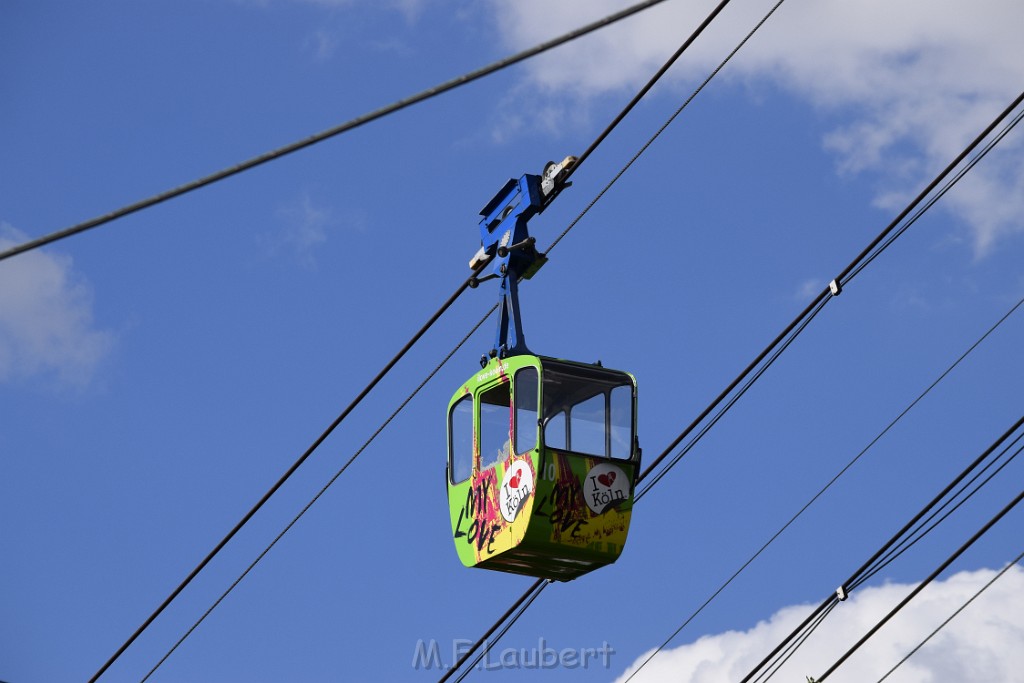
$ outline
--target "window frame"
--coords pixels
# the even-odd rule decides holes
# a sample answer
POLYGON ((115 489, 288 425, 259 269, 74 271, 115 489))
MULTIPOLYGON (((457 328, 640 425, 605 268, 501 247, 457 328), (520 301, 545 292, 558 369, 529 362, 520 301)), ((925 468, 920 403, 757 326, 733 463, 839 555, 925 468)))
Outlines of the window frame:
MULTIPOLYGON (((474 466, 479 465, 478 473, 487 469, 508 457, 508 452, 497 459, 489 459, 493 456, 488 455, 485 462, 485 448, 491 445, 484 442, 483 396, 500 387, 505 387, 508 395, 508 405, 487 403, 513 413, 512 420, 507 430, 503 432, 506 438, 501 441, 503 447, 507 440, 510 451, 514 449, 513 441, 515 432, 514 425, 513 383, 508 376, 503 376, 499 381, 491 382, 478 388, 474 393, 474 415, 476 427, 477 450, 479 458, 474 461, 474 466)), ((498 451, 500 456, 502 448, 499 447, 498 451)), ((489 430, 487 435, 492 436, 489 430)))
POLYGON ((550 448, 584 456, 624 462, 636 462, 640 454, 637 446, 637 389, 635 379, 628 373, 596 366, 578 365, 562 361, 545 361, 542 366, 540 408, 542 427, 540 431, 541 441, 545 448, 550 448), (603 396, 604 415, 603 453, 598 454, 573 449, 573 413, 575 408, 598 396, 603 396), (612 392, 621 387, 629 387, 630 402, 628 453, 625 457, 615 456, 612 441, 612 392), (564 376, 584 383, 588 382, 603 386, 599 392, 568 405, 548 406, 549 395, 547 379, 551 374, 564 376), (556 415, 564 415, 565 446, 550 446, 547 441, 547 427, 556 415))
POLYGON ((513 375, 512 386, 512 404, 514 409, 512 418, 513 450, 515 454, 519 456, 537 449, 542 442, 539 421, 541 402, 541 386, 542 376, 539 368, 531 365, 517 369, 513 375), (529 447, 523 448, 519 445, 520 427, 520 411, 518 398, 521 381, 520 376, 531 371, 534 375, 534 390, 532 416, 530 422, 533 438, 529 447))
POLYGON ((448 415, 448 476, 450 484, 459 484, 468 480, 472 475, 475 459, 475 446, 477 439, 477 431, 475 410, 474 405, 476 401, 474 396, 470 391, 451 404, 448 415), (469 404, 470 436, 469 447, 469 467, 467 475, 460 479, 456 479, 455 462, 455 426, 454 417, 457 411, 467 400, 469 404))

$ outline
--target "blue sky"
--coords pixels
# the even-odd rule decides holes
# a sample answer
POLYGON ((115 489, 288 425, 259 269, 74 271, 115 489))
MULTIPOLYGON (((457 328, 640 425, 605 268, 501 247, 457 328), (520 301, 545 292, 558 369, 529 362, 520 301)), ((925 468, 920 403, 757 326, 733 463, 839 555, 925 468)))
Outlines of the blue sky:
MULTIPOLYGON (((584 149, 713 5, 672 0, 640 18, 241 176, 0 265, 0 680, 12 683, 88 679, 468 275, 466 263, 478 247, 477 213, 507 179, 584 149)), ((969 140, 1016 96, 1024 83, 1019 2, 788 2, 551 254, 551 262, 522 288, 526 340, 535 351, 630 370, 640 385, 640 437, 647 461, 656 456, 969 140)), ((0 243, 6 246, 77 223, 335 125, 621 8, 626 2, 394 2, 196 0, 174 3, 1 1, 0 10, 0 243)), ((859 450, 1024 295, 1024 167, 1017 130, 848 287, 691 453, 636 507, 627 550, 616 564, 572 583, 551 585, 498 647, 615 648, 608 668, 541 670, 540 680, 616 680, 672 631, 859 450)), ((443 479, 445 406, 493 338, 487 323, 153 677, 155 681, 437 680, 441 672, 411 667, 417 642, 436 640, 448 664, 453 641, 476 638, 531 584, 527 578, 461 568, 450 539, 443 479)), ((1018 310, 695 620, 636 680, 737 680, 769 650, 796 606, 817 604, 959 471, 1021 416, 1023 313, 1018 310)), ((484 287, 466 294, 207 569, 102 679, 139 680, 493 304, 497 293, 484 287)), ((573 177, 574 183, 530 228, 544 249, 768 9, 761 1, 735 3, 573 177)), ((1020 490, 1016 463, 830 618, 836 625, 782 671, 789 681, 820 673, 873 622, 1020 490)), ((943 646, 964 653, 956 663, 927 648, 890 680, 1009 680, 1021 671, 1020 569, 1008 573, 943 646), (1009 640, 1002 648, 980 630, 982 621, 1009 640)), ((964 556, 926 601, 829 680, 875 680, 1019 551, 1024 511, 1015 511, 964 556)), ((519 681, 523 671, 496 670, 472 677, 519 681)))

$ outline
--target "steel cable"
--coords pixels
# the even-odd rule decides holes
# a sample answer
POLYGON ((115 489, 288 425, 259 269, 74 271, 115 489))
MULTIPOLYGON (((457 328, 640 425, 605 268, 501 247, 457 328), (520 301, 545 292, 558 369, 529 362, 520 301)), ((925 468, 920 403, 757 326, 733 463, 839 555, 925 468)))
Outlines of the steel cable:
POLYGON ((661 3, 666 0, 645 0, 621 11, 568 33, 443 83, 300 140, 244 161, 235 165, 97 217, 18 245, 0 253, 0 261, 103 225, 186 194, 291 154, 393 113, 437 96, 540 54, 661 3))

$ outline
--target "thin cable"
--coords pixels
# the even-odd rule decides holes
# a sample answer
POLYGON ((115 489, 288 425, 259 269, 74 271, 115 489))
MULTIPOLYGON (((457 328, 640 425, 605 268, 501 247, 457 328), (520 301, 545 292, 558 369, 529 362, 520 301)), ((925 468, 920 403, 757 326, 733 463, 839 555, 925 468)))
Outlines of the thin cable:
POLYGON ((918 204, 930 193, 996 128, 1024 99, 1023 90, 1007 108, 1002 112, 928 185, 921 192, 889 225, 837 277, 836 281, 844 284, 858 272, 857 266, 864 260, 872 260, 887 247, 888 243, 882 246, 875 255, 871 255, 874 250, 918 204))
POLYGON ((1020 447, 994 471, 965 496, 957 501, 961 494, 990 468, 996 464, 1024 435, 1022 432, 1011 444, 1007 445, 997 457, 989 462, 946 501, 926 518, 921 521, 916 529, 911 532, 900 544, 891 549, 887 555, 879 559, 875 566, 870 569, 848 588, 852 590, 863 584, 917 543, 951 515, 986 485, 1019 455, 1024 449, 1024 444, 1020 447), (948 506, 952 506, 940 517, 936 518, 948 506))
POLYGON ((774 350, 772 354, 729 400, 701 429, 694 438, 690 440, 684 448, 677 452, 665 467, 654 476, 636 496, 637 502, 658 483, 671 468, 679 462, 750 388, 772 365, 823 308, 828 300, 822 300, 800 323, 786 340, 774 350))
MULTIPOLYGON (((846 588, 850 593, 914 545, 947 518, 1011 462, 1024 448, 1022 446, 969 494, 962 499, 927 529, 921 531, 922 526, 964 491, 969 484, 967 484, 928 518, 922 521, 920 526, 912 534, 918 534, 895 552, 891 551, 889 556, 880 560, 877 566, 846 588)), ((982 471, 971 480, 973 481, 1005 454, 1013 444, 1005 448, 1001 454, 994 460, 989 462, 982 471)), ((1022 437, 1018 436, 1014 443, 1022 437)))
MULTIPOLYGON (((539 593, 548 581, 539 577, 523 594, 470 648, 441 678, 437 683, 444 683, 461 668, 473 653, 483 645, 487 640, 522 604, 528 600, 532 603, 535 597, 534 592, 539 593)), ((521 610, 514 618, 518 619, 522 612, 521 610)))
POLYGON ((883 626, 968 549, 1018 504, 1024 499, 1024 491, 1021 492, 938 567, 872 628, 832 665, 826 672, 816 679, 817 683, 821 683, 842 664, 883 626))
POLYGON ((750 679, 773 660, 780 652, 784 650, 793 639, 798 638, 803 631, 813 622, 817 619, 822 612, 831 611, 838 599, 834 593, 827 598, 814 610, 774 649, 742 679, 741 683, 749 683, 750 679))
POLYGON ((144 683, 177 649, 220 604, 234 589, 324 494, 355 460, 379 435, 483 324, 497 308, 497 303, 488 312, 423 380, 343 465, 333 476, 293 518, 281 531, 215 601, 172 646, 139 683, 144 683))
POLYGON ((834 600, 821 614, 817 616, 812 624, 780 655, 770 669, 762 673, 754 682, 766 683, 769 680, 776 674, 832 612, 839 603, 839 600, 834 600))
MULTIPOLYGON (((676 445, 710 414, 711 410, 733 390, 740 380, 762 360, 769 349, 785 339, 781 348, 768 361, 769 366, 778 357, 778 353, 785 349, 806 326, 807 322, 816 315, 832 293, 831 289, 826 289, 819 296, 790 326, 786 328, 766 350, 748 366, 740 376, 668 447, 640 476, 638 480, 642 479, 653 470, 676 445), (811 316, 797 328, 793 327, 803 316, 811 316)), ((915 204, 919 203, 938 182, 969 154, 970 150, 988 135, 999 123, 1007 115, 1024 99, 1023 92, 991 125, 942 172, 898 217, 859 255, 858 259, 868 258, 868 263, 876 257, 886 248, 934 203, 938 197, 934 198, 892 237, 883 243, 881 238, 891 232, 910 212, 915 204), (880 242, 881 247, 871 252, 880 242)), ((667 466, 637 496, 637 501, 678 462, 696 443, 707 431, 709 427, 705 426, 689 444, 676 454, 667 466)), ((967 168, 961 171, 938 195, 940 197, 983 157, 1020 119, 1019 115, 1005 130, 978 155, 974 158, 967 168)), ((851 280, 864 266, 854 269, 855 260, 836 281, 851 280)), ((738 396, 734 396, 712 420, 712 425, 734 404, 738 396)), ((763 373, 767 366, 760 368, 751 380, 744 385, 739 394, 742 395, 757 378, 763 373)), ((817 615, 818 611, 826 609, 828 600, 813 613, 811 618, 817 615)), ((726 585, 733 579, 730 578, 726 585)), ((763 666, 765 662, 758 666, 763 666)))
POLYGON ((943 196, 1002 140, 1024 117, 1024 109, 984 146, 982 150, 977 154, 951 179, 920 208, 914 214, 911 218, 885 240, 876 251, 866 258, 841 281, 845 284, 851 280, 865 267, 869 264, 896 239, 912 225, 935 203, 943 196))
POLYGON ((540 586, 532 595, 506 623, 493 641, 488 640, 470 665, 463 667, 461 675, 453 683, 461 683, 475 668, 490 651, 491 647, 499 641, 522 615, 551 582, 547 581, 540 586))
MULTIPOLYGON (((633 156, 600 191, 583 210, 559 235, 548 247, 547 252, 551 251, 576 225, 653 143, 766 22, 785 0, 779 0, 744 37, 633 156)), ((805 318, 812 318, 817 315, 827 298, 825 292, 812 302, 790 326, 786 328, 744 372, 680 435, 638 478, 638 482, 651 472, 658 463, 688 435, 742 380, 746 375, 770 353, 772 348, 776 346, 798 326, 802 329, 809 321, 799 323, 805 318)), ((670 63, 660 69, 658 75, 663 75, 669 65, 679 57, 679 51, 670 58, 670 63)), ((695 33, 685 43, 690 44, 699 33, 695 33)), ((645 88, 645 93, 652 86, 654 82, 649 82, 645 88)), ((749 382, 740 393, 741 396, 749 386, 749 382)), ((768 363, 769 366, 778 355, 777 353, 768 363)), ((719 12, 723 6, 719 5, 714 12, 719 12)), ((698 31, 708 24, 707 19, 698 31)), ((673 459, 673 465, 682 456, 673 459)), ((646 490, 636 497, 638 501, 646 490)), ((632 107, 635 102, 631 102, 627 109, 632 107)), ((728 404, 735 403, 738 396, 728 404)), ((714 422, 725 412, 722 411, 714 422)), ((764 368, 757 373, 758 378, 764 368)), ((784 346, 792 342, 791 338, 784 346)), ((603 139, 606 133, 598 138, 603 139)))
MULTIPOLYGON (((930 510, 940 503, 975 469, 1006 442, 1024 423, 1024 415, 984 451, 898 531, 840 586, 840 590, 846 591, 852 585, 897 543, 927 515, 930 510)), ((779 653, 789 643, 800 634, 815 617, 837 599, 837 594, 833 593, 827 598, 811 614, 748 673, 740 683, 749 683, 752 677, 779 653)))
POLYGON ((634 97, 591 144, 585 151, 578 156, 576 162, 571 166, 563 177, 566 182, 576 170, 646 95, 718 15, 731 0, 722 0, 662 66, 637 93, 634 97))
MULTIPOLYGON (((859 270, 858 265, 867 258, 874 259, 893 242, 883 242, 918 205, 922 203, 932 190, 940 184, 1024 99, 1022 91, 977 137, 904 208, 840 274, 834 281, 840 283, 848 282, 859 270)), ((643 480, 695 429, 709 416, 717 407, 772 351, 776 346, 788 339, 787 344, 792 342, 790 334, 806 316, 816 314, 818 305, 835 297, 830 286, 824 289, 805 308, 707 407, 641 474, 637 481, 643 480)))
POLYGON ((622 683, 627 683, 638 673, 673 640, 720 594, 809 508, 829 489, 914 407, 924 398, 1016 310, 1024 303, 1023 297, 950 365, 922 392, 905 408, 852 459, 755 552, 668 637, 652 652, 644 660, 622 683))
POLYGON ((881 677, 877 683, 881 683, 917 652, 956 617, 968 606, 999 579, 1011 568, 1021 561, 1024 556, 1024 552, 1022 552, 976 592, 962 605, 937 627, 924 639, 909 652, 886 673, 881 677))
POLYGON ((293 143, 265 153, 230 167, 92 219, 27 242, 0 253, 0 261, 105 224, 236 175, 333 137, 496 72, 576 39, 661 3, 666 0, 645 0, 621 11, 536 46, 383 107, 293 143))
POLYGON ((90 679, 88 683, 94 683, 211 561, 221 550, 326 439, 440 317, 469 286, 471 281, 484 266, 480 266, 456 290, 370 382, 360 393, 247 513, 223 538, 120 647, 90 679))
MULTIPOLYGON (((778 8, 785 0, 779 0, 754 27, 719 64, 633 156, 601 190, 584 209, 562 232, 551 244, 548 248, 548 252, 556 246, 606 193, 669 126, 704 88, 721 70, 778 8)), ((580 164, 579 160, 570 170, 571 172, 580 164)))
MULTIPOLYGON (((784 342, 789 345, 796 337, 790 337, 790 333, 800 325, 804 318, 812 315, 816 315, 820 308, 831 296, 830 290, 825 289, 800 312, 795 319, 747 365, 744 369, 663 451, 638 477, 638 482, 643 480, 695 429, 717 408, 719 404, 729 396, 744 379, 760 365, 763 360, 771 354, 775 347, 784 342)), ((662 478, 659 473, 658 479, 662 478)))

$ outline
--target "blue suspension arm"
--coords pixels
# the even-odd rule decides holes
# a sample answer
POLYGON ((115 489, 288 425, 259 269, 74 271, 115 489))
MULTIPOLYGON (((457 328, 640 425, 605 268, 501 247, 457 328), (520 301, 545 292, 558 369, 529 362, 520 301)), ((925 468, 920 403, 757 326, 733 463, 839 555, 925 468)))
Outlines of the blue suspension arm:
POLYGON ((500 278, 498 327, 493 348, 481 361, 486 364, 487 355, 504 357, 529 353, 522 328, 517 286, 521 279, 529 279, 548 259, 535 249, 535 239, 529 236, 528 221, 543 210, 557 194, 570 184, 561 181, 576 158, 568 157, 559 164, 549 163, 541 176, 526 174, 517 179, 510 179, 482 210, 480 224, 481 248, 469 265, 474 268, 481 263, 494 259, 492 274, 480 280, 500 278))

